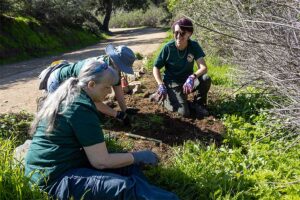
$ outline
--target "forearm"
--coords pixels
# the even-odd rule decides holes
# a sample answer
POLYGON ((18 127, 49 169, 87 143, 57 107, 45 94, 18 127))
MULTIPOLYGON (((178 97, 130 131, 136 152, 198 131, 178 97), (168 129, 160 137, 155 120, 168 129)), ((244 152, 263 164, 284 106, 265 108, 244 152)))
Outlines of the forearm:
POLYGON ((133 155, 130 153, 108 153, 107 148, 105 142, 104 142, 86 147, 83 147, 90 162, 92 166, 98 169, 117 168, 127 166, 133 164, 134 160, 133 155))
POLYGON ((124 167, 130 165, 134 163, 134 159, 131 153, 110 153, 105 168, 117 168, 124 167))
POLYGON ((153 69, 153 74, 155 79, 158 84, 159 86, 159 84, 163 84, 163 81, 161 77, 160 70, 159 68, 158 70, 158 68, 154 66, 153 69))
POLYGON ((113 89, 115 93, 115 96, 117 100, 121 110, 124 112, 125 112, 127 108, 125 100, 123 91, 121 86, 113 86, 113 89))
POLYGON ((197 61, 198 70, 195 72, 193 73, 198 77, 206 73, 207 73, 208 69, 207 71, 207 67, 204 59, 203 58, 199 58, 197 61))
POLYGON ((207 68, 201 68, 199 69, 195 72, 193 73, 198 77, 206 73, 207 73, 207 68))
POLYGON ((117 113, 117 111, 116 111, 102 102, 95 102, 95 103, 97 110, 104 114, 112 117, 116 117, 117 113))

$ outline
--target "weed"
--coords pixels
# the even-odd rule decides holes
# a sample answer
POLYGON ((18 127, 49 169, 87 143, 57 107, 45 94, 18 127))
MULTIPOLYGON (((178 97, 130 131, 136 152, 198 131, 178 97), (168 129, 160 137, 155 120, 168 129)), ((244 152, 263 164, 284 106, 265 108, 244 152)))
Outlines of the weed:
POLYGON ((27 139, 29 138, 28 133, 31 121, 33 120, 33 116, 32 115, 28 113, 23 111, 24 112, 17 113, 1 114, 0 117, 0 138, 6 139, 15 138, 14 142, 15 142, 16 146, 22 143, 27 139))
POLYGON ((135 55, 138 60, 142 60, 143 58, 142 54, 138 53, 135 54, 135 55))

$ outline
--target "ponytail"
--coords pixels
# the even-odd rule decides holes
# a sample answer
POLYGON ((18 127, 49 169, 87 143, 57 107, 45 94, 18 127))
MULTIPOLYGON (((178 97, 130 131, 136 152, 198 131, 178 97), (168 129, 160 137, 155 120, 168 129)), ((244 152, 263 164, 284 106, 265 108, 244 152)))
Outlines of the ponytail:
POLYGON ((30 133, 32 136, 35 132, 40 121, 43 120, 45 121, 47 128, 46 132, 50 132, 54 129, 54 124, 57 114, 63 114, 68 107, 80 93, 81 89, 85 89, 90 81, 93 81, 98 84, 107 83, 105 84, 113 85, 119 81, 119 77, 116 71, 110 67, 105 63, 101 61, 94 60, 90 60, 85 63, 79 74, 78 78, 71 77, 60 86, 58 88, 54 93, 49 94, 41 108, 38 112, 33 122, 31 128, 30 133))
POLYGON ((67 108, 68 105, 74 101, 75 97, 79 94, 80 90, 80 87, 78 86, 79 80, 80 79, 72 77, 67 80, 53 93, 48 95, 40 110, 38 112, 31 126, 30 133, 32 136, 35 132, 38 124, 41 120, 42 118, 45 122, 47 127, 48 127, 46 131, 49 132, 53 131, 54 126, 54 122, 57 114, 61 114, 64 113, 67 108), (60 105, 62 105, 64 109, 60 112, 59 111, 60 105))

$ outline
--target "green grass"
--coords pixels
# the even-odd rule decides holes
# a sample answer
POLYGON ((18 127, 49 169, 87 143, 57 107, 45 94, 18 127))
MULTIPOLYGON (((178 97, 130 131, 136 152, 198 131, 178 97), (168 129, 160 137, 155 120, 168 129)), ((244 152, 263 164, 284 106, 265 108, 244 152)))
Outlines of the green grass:
POLYGON ((93 34, 80 28, 70 27, 50 27, 39 22, 31 17, 15 17, 1 16, 1 25, 3 28, 0 34, 0 64, 4 64, 21 60, 47 55, 60 53, 69 50, 77 49, 98 42, 102 39, 106 38, 107 36, 103 34, 99 36, 93 34))
POLYGON ((227 87, 232 87, 234 83, 233 82, 232 71, 229 65, 227 64, 223 64, 217 57, 211 56, 206 56, 205 59, 208 69, 208 75, 211 77, 213 86, 214 85, 221 85, 227 87))
POLYGON ((23 143, 28 138, 27 133, 31 120, 32 122, 33 116, 25 112, 21 112, 16 114, 1 114, 0 117, 0 182, 0 199, 24 199, 33 200, 37 199, 44 200, 49 199, 46 194, 42 192, 35 186, 31 187, 29 184, 29 179, 24 176, 24 168, 23 164, 16 161, 13 157, 13 151, 15 147, 23 143))

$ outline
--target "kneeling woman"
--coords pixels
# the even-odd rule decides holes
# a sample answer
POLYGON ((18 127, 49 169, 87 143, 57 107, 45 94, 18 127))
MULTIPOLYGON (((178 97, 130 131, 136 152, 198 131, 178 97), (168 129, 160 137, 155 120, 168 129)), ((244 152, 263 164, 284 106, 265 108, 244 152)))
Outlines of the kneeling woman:
POLYGON ((149 184, 146 180, 138 166, 142 164, 156 165, 158 161, 156 154, 149 150, 127 153, 108 153, 101 126, 100 117, 94 102, 102 101, 109 91, 110 87, 118 82, 119 78, 117 72, 103 62, 95 61, 91 61, 86 63, 77 78, 70 78, 59 87, 55 92, 48 96, 42 107, 38 113, 32 125, 31 134, 33 134, 33 140, 26 158, 25 173, 36 184, 56 199, 70 199, 68 198, 80 199, 178 199, 176 195, 149 184))

